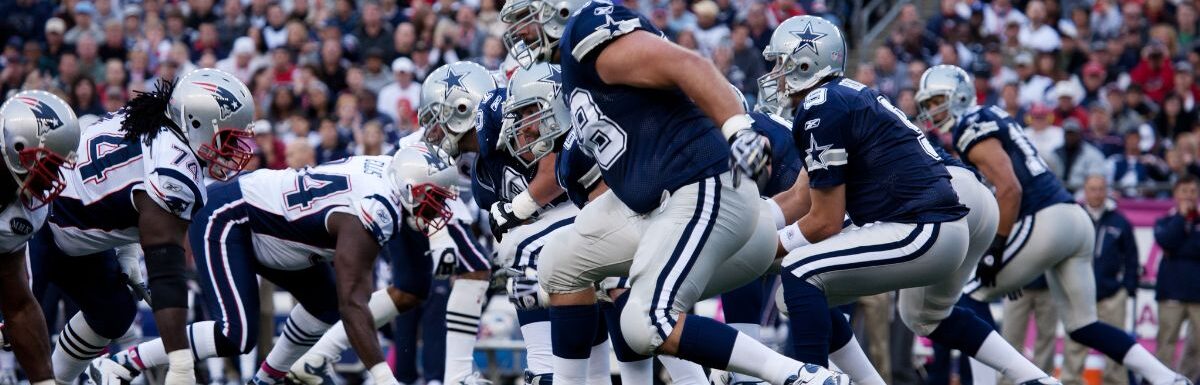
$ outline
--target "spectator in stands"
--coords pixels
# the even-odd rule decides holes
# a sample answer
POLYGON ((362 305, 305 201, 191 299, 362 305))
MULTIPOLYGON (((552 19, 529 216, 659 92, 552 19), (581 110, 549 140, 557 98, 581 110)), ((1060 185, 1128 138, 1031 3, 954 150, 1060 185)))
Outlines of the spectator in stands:
POLYGON ((692 8, 693 12, 696 16, 696 26, 692 30, 696 38, 701 54, 707 57, 711 57, 718 46, 727 44, 730 37, 730 31, 728 26, 718 23, 717 19, 720 12, 719 6, 713 0, 703 0, 696 3, 692 8))
POLYGON ((894 99, 899 95, 900 91, 905 88, 910 88, 913 86, 908 76, 906 64, 898 62, 894 53, 888 48, 884 46, 880 46, 875 49, 873 63, 877 78, 877 90, 889 98, 894 99))
MULTIPOLYGON (((1106 99, 1113 127, 1117 133, 1124 134, 1131 131, 1136 132, 1145 121, 1143 117, 1126 104, 1125 92, 1118 87, 1114 85, 1106 88, 1106 99)), ((1130 85, 1131 89, 1136 87, 1136 85, 1130 85)))
POLYGON ((1102 91, 1106 81, 1106 71, 1101 63, 1096 61, 1090 61, 1082 67, 1082 74, 1083 92, 1082 99, 1079 104, 1085 108, 1089 108, 1094 105, 1102 103, 1102 91))
POLYGON ((265 59, 259 56, 256 49, 253 41, 248 37, 239 37, 234 43, 229 57, 218 61, 216 65, 217 69, 230 73, 240 80, 248 84, 254 73, 268 64, 265 59))
POLYGON ((1046 93, 1053 85, 1053 81, 1049 78, 1040 74, 1036 73, 1032 54, 1028 52, 1022 52, 1015 57, 1015 62, 1019 79, 1019 101, 1021 105, 1027 107, 1044 102, 1046 93))
POLYGON ((983 24, 983 33, 986 35, 998 35, 1002 34, 1006 24, 1013 22, 1019 25, 1027 23, 1029 21, 1021 11, 1013 7, 1011 0, 995 0, 984 7, 983 13, 984 17, 983 24))
POLYGON ((1043 104, 1035 104, 1031 109, 1029 113, 1028 125, 1025 129, 1025 132, 1034 146, 1042 157, 1048 159, 1054 151, 1063 145, 1064 141, 1064 133, 1061 127, 1053 125, 1053 118, 1051 109, 1043 104))
POLYGON ((1019 85, 1015 82, 1004 85, 1001 90, 999 106, 1002 108, 1018 122, 1027 122, 1027 110, 1019 101, 1019 85))
POLYGON ((345 158, 350 155, 347 149, 346 139, 337 131, 337 123, 333 120, 329 119, 321 120, 318 132, 320 140, 316 148, 316 158, 317 164, 320 164, 345 158))
POLYGON ((1097 103, 1092 105, 1088 108, 1089 114, 1089 122, 1092 124, 1086 132, 1085 138, 1096 146, 1106 158, 1121 153, 1125 151, 1123 135, 1115 131, 1111 121, 1111 116, 1107 108, 1103 104, 1097 103))
POLYGON ((1018 38, 1022 46, 1027 49, 1042 52, 1051 52, 1057 50, 1061 45, 1061 40, 1058 32, 1048 23, 1052 21, 1047 14, 1046 4, 1039 0, 1035 0, 1029 2, 1026 6, 1026 11, 1029 21, 1020 28, 1018 38))
POLYGON ((384 65, 384 52, 377 49, 371 49, 366 52, 364 64, 362 66, 365 86, 368 91, 378 94, 387 84, 391 82, 394 76, 388 67, 384 65))
POLYGON ((1169 58, 1166 45, 1160 41, 1152 40, 1142 53, 1142 60, 1130 71, 1131 82, 1141 85, 1142 90, 1148 98, 1158 104, 1162 103, 1168 94, 1174 87, 1174 70, 1169 58))
POLYGON ((1164 139, 1173 140, 1178 134, 1192 131, 1196 119, 1194 113, 1189 113, 1183 109, 1183 101, 1181 96, 1172 92, 1166 96, 1162 103, 1162 108, 1155 117, 1153 124, 1158 137, 1164 139))
POLYGON ((1138 132, 1134 131, 1124 134, 1124 153, 1111 155, 1107 160, 1109 180, 1112 186, 1124 196, 1131 197, 1141 196, 1139 188, 1150 182, 1163 179, 1168 171, 1163 161, 1149 153, 1143 153, 1140 147, 1141 136, 1138 132))
POLYGON ((1081 124, 1073 118, 1068 118, 1062 125, 1064 140, 1063 145, 1057 149, 1048 157, 1050 169, 1063 181, 1065 186, 1069 191, 1074 192, 1082 188, 1088 177, 1096 175, 1104 177, 1106 168, 1105 159, 1102 153, 1094 146, 1084 140, 1081 124))
POLYGON ((394 49, 393 33, 393 26, 383 20, 383 16, 380 4, 375 0, 367 1, 363 6, 362 23, 354 30, 353 35, 357 43, 357 49, 361 52, 368 52, 372 50, 378 50, 389 56, 394 49))
POLYGON ((419 106, 421 84, 413 80, 414 65, 412 60, 402 57, 396 59, 391 66, 394 78, 394 82, 386 86, 380 91, 378 101, 378 111, 397 121, 399 117, 399 105, 402 100, 410 106, 419 106))
POLYGON ((96 40, 101 39, 103 35, 99 25, 95 22, 96 10, 94 4, 89 1, 80 1, 74 4, 73 13, 74 26, 69 29, 65 35, 65 41, 69 44, 76 44, 80 37, 84 35, 90 36, 96 40))
POLYGON ((1200 86, 1196 86, 1195 79, 1194 68, 1192 64, 1184 59, 1175 63, 1174 88, 1172 93, 1180 97, 1182 102, 1183 112, 1190 114, 1197 114, 1197 100, 1200 95, 1200 86))
POLYGON ((117 20, 111 20, 104 23, 103 43, 99 46, 99 56, 104 60, 114 59, 123 60, 127 57, 128 51, 126 45, 126 40, 124 36, 124 31, 121 22, 117 20))
MULTIPOLYGON (((1190 335, 1200 334, 1200 280, 1196 279, 1200 274, 1200 211, 1196 208, 1200 202, 1200 184, 1195 177, 1187 176, 1176 181, 1172 190, 1175 207, 1167 216, 1158 220, 1155 225, 1155 239, 1164 252, 1158 271, 1156 297, 1158 304, 1158 314, 1159 326, 1157 338, 1157 358, 1173 368, 1177 361, 1174 356, 1183 321, 1188 320, 1191 327, 1190 335)), ((1200 357, 1180 357, 1181 361, 1200 360, 1200 357)))
POLYGON ((1077 120, 1080 126, 1086 130, 1088 127, 1088 116, 1086 110, 1076 102, 1081 98, 1077 91, 1076 85, 1070 81, 1064 80, 1057 83, 1048 93, 1048 97, 1054 105, 1053 114, 1055 125, 1063 126, 1066 120, 1071 119, 1077 120))
POLYGON ((985 61, 974 61, 969 69, 972 73, 972 77, 976 92, 976 102, 981 105, 994 105, 999 103, 1000 99, 999 93, 990 87, 988 83, 992 71, 989 63, 985 61))
POLYGON ((320 65, 316 74, 319 79, 329 87, 331 92, 335 93, 339 93, 346 89, 347 85, 346 79, 347 65, 346 61, 342 57, 343 51, 341 43, 336 40, 324 40, 321 45, 320 65))
POLYGON ((100 101, 100 97, 97 91, 96 83, 89 77, 84 76, 77 79, 72 85, 70 89, 71 91, 69 100, 72 108, 78 115, 92 115, 103 116, 105 111, 100 101))
POLYGON ((300 169, 317 165, 316 161, 315 150, 307 138, 300 138, 291 142, 286 145, 286 160, 288 168, 296 169, 300 169))
MULTIPOLYGON (((747 81, 741 90, 745 95, 758 97, 757 79, 765 73, 766 69, 761 54, 761 49, 754 47, 753 42, 750 36, 751 30, 747 25, 741 24, 734 27, 731 36, 731 43, 733 59, 733 64, 745 74, 747 81)), ((901 70, 896 74, 901 77, 907 77, 906 73, 901 70)), ((878 48, 891 53, 885 46, 878 48)))
POLYGON ((260 159, 261 168, 276 169, 282 169, 287 168, 287 163, 285 155, 285 144, 280 140, 276 136, 271 122, 266 120, 257 120, 252 125, 252 131, 254 135, 255 144, 259 150, 257 154, 260 159))
MULTIPOLYGON (((1091 176, 1087 180, 1084 190, 1084 205, 1092 219, 1096 232, 1096 242, 1093 265, 1096 282, 1097 315, 1102 322, 1125 329, 1127 300, 1135 295, 1138 283, 1139 269, 1138 250, 1131 224, 1117 209, 1117 202, 1109 198, 1107 182, 1100 176, 1091 176)), ((1082 382, 1084 365, 1090 349, 1067 338, 1061 379, 1065 383, 1082 382)), ((1127 371, 1110 358, 1106 358, 1102 383, 1108 385, 1124 385, 1128 383, 1127 371)))

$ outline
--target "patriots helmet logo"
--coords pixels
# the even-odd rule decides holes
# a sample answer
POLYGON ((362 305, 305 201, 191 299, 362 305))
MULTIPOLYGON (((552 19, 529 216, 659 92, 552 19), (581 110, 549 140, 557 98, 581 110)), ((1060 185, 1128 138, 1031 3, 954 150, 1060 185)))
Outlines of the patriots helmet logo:
POLYGON ((230 115, 242 108, 243 104, 232 91, 224 87, 219 86, 215 84, 206 82, 194 82, 192 83, 211 92, 221 111, 221 120, 228 119, 230 115))
POLYGON ((64 122, 50 106, 44 102, 35 98, 29 97, 20 97, 19 99, 28 106, 33 114, 38 125, 38 135, 42 136, 47 133, 63 126, 64 122))
POLYGON ((428 164, 434 168, 434 170, 430 170, 430 175, 439 171, 444 170, 449 167, 448 163, 434 151, 432 151, 425 146, 412 146, 415 148, 421 153, 428 164))

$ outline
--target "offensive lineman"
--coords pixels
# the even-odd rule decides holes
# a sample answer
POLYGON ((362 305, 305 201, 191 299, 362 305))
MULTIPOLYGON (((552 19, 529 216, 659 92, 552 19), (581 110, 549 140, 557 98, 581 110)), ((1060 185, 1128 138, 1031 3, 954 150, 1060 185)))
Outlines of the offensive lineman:
POLYGON ((136 314, 135 298, 125 286, 137 269, 138 242, 144 254, 154 299, 151 303, 171 366, 165 381, 169 385, 194 383, 193 361, 184 329, 188 305, 183 239, 192 216, 204 206, 203 173, 219 181, 234 177, 253 155, 243 141, 250 137, 248 127, 254 115, 254 105, 247 87, 231 75, 217 70, 201 69, 183 76, 176 84, 161 81, 157 91, 140 94, 120 110, 84 129, 76 152, 80 157, 75 168, 65 173, 66 188, 53 203, 48 226, 35 235, 29 246, 35 293, 44 290, 48 281, 55 284, 81 308, 60 334, 53 355, 56 381, 66 383, 74 381, 110 341, 126 334, 136 314), (135 261, 118 265, 118 259, 135 261))
MULTIPOLYGON (((1077 204, 1048 169, 1023 132, 1023 127, 1000 108, 975 106, 973 81, 962 69, 952 66, 936 66, 923 73, 917 97, 923 119, 943 131, 952 131, 955 147, 964 161, 980 170, 995 187, 1000 219, 996 237, 978 266, 975 277, 964 289, 964 303, 976 309, 986 309, 985 303, 1017 290, 1044 272, 1067 332, 1073 340, 1098 350, 1146 378, 1154 385, 1190 384, 1189 380, 1167 368, 1123 331, 1097 321, 1091 259, 1094 246, 1093 227, 1086 211, 1077 204), (970 103, 954 103, 959 98, 968 99, 970 103)), ((987 315, 987 311, 979 310, 976 314, 987 315)))
MULTIPOLYGON (((629 301, 621 316, 621 328, 626 341, 639 354, 671 354, 710 367, 754 375, 773 384, 844 383, 849 379, 815 365, 797 362, 770 350, 750 337, 710 319, 684 314, 700 297, 709 280, 729 274, 715 274, 723 263, 738 262, 731 257, 751 240, 757 228, 743 225, 759 221, 758 192, 752 184, 741 184, 743 174, 754 180, 762 180, 769 162, 769 141, 751 130, 751 120, 727 86, 713 80, 722 78, 709 61, 662 39, 652 23, 622 6, 595 0, 573 15, 566 25, 560 45, 564 88, 573 116, 573 127, 583 149, 595 159, 608 186, 621 203, 641 216, 633 221, 644 228, 631 268, 629 301), (723 122, 720 130, 713 122, 723 122)), ((768 236, 753 246, 769 256, 772 245, 768 236)), ((761 270, 743 278, 734 288, 763 274, 761 270)))
POLYGON ((54 375, 52 370, 50 340, 41 308, 30 289, 25 264, 25 244, 45 223, 49 204, 65 189, 61 168, 74 168, 74 153, 80 137, 78 122, 74 113, 66 103, 55 95, 42 91, 22 91, 10 98, 0 109, 0 154, 8 174, 0 177, 0 310, 6 321, 0 337, 0 344, 11 345, 18 361, 33 385, 54 385, 54 375))

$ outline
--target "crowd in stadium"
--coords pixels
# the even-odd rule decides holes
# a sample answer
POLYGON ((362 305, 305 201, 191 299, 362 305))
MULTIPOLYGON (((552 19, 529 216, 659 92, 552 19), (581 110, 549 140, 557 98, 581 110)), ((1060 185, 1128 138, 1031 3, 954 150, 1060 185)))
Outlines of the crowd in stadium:
MULTIPOLYGON (((351 156, 388 154, 405 135, 416 130, 421 85, 428 73, 445 64, 467 59, 497 72, 513 68, 501 36, 505 28, 499 19, 500 0, 245 0, 7 0, 0 3, 0 36, 4 45, 0 61, 0 91, 6 98, 23 89, 47 89, 62 96, 86 123, 122 107, 135 93, 198 68, 216 68, 237 76, 253 93, 258 121, 253 126, 256 157, 248 168, 301 168, 351 156)), ((869 60, 853 64, 849 77, 881 91, 912 119, 919 113, 915 95, 927 67, 948 63, 965 68, 974 78, 979 104, 996 104, 1025 124, 1027 134, 1052 170, 1081 201, 1089 178, 1101 174, 1116 197, 1170 199, 1174 183, 1187 176, 1200 177, 1200 17, 1196 1, 1040 0, 927 0, 928 10, 907 2, 879 41, 850 49, 869 60)), ((794 15, 819 15, 844 26, 850 15, 844 2, 818 0, 627 0, 622 3, 643 13, 673 41, 711 59, 728 80, 753 101, 759 91, 757 80, 774 65, 761 57, 776 25, 794 15)), ((1194 307, 1200 300, 1191 291, 1181 299, 1194 307)), ((1180 269, 1200 269, 1192 263, 1180 269)))

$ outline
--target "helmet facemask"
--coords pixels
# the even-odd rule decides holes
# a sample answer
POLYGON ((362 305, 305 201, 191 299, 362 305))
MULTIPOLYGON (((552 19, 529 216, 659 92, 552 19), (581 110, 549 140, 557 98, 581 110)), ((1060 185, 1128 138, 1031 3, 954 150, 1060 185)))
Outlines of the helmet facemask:
POLYGON ((402 201, 410 214, 416 227, 424 231, 426 235, 432 234, 446 226, 453 214, 446 201, 455 199, 458 193, 432 183, 419 183, 410 185, 406 191, 402 193, 402 201))
POLYGON ((504 141, 501 145, 506 146, 511 153, 527 167, 530 167, 555 150, 555 142, 567 131, 552 106, 551 102, 543 98, 535 98, 518 102, 506 108, 505 117, 506 117, 502 136, 504 141), (527 160, 525 154, 530 154, 527 160))
POLYGON ((948 132, 951 128, 956 118, 951 112, 949 94, 948 92, 931 92, 918 98, 918 103, 919 112, 916 118, 917 123, 925 127, 933 128, 943 133, 948 132))
POLYGON ((757 112, 776 115, 790 119, 793 117, 791 105, 787 103, 787 99, 780 95, 778 88, 779 77, 772 77, 771 74, 766 74, 757 79, 758 85, 758 93, 759 97, 754 109, 757 112))
MULTIPOLYGON (((17 196, 25 196, 24 205, 31 210, 37 209, 49 203, 58 196, 67 187, 61 169, 74 169, 75 165, 73 158, 73 154, 65 158, 43 147, 19 149, 20 168, 25 172, 20 172, 10 166, 10 171, 20 186, 17 196), (19 178, 18 173, 23 174, 24 178, 19 178)), ((17 148, 23 147, 18 143, 17 148)))
POLYGON ((456 157, 459 153, 458 143, 467 130, 457 131, 451 127, 451 122, 456 115, 469 114, 474 110, 465 103, 459 103, 457 108, 464 111, 454 111, 457 109, 448 104, 439 102, 431 102, 420 107, 418 114, 418 123, 425 128, 424 141, 431 145, 440 147, 450 155, 456 157))
POLYGON ((510 53, 522 68, 529 69, 534 63, 549 61, 552 57, 554 49, 562 33, 561 28, 552 28, 552 23, 559 19, 563 25, 569 16, 569 9, 564 8, 558 9, 543 1, 535 0, 512 0, 513 4, 505 6, 501 11, 501 21, 509 25, 503 35, 503 41, 510 53), (521 35, 530 27, 534 31, 533 36, 527 39, 521 35))
POLYGON ((210 143, 201 144, 196 155, 201 159, 206 162, 209 176, 220 181, 227 181, 242 171, 253 156, 253 152, 249 144, 253 138, 251 132, 245 129, 225 128, 219 130, 214 134, 210 143))

